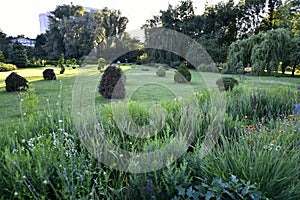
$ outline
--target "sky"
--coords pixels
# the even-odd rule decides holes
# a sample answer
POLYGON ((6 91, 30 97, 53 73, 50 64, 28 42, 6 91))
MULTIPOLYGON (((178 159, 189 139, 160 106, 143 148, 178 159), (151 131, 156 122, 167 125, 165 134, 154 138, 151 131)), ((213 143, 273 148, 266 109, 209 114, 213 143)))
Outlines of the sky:
MULTIPOLYGON (((110 9, 121 10, 122 15, 128 17, 129 21, 127 27, 127 31, 132 31, 137 30, 145 23, 147 19, 151 19, 153 15, 158 15, 160 10, 166 10, 169 4, 174 6, 179 4, 180 0, 1 0, 0 23, 0 30, 9 36, 15 36, 23 34, 27 37, 31 38, 35 38, 40 32, 39 14, 55 10, 56 6, 65 4, 70 5, 71 1, 75 5, 80 5, 84 7, 89 7, 101 9, 107 7, 110 9)), ((202 13, 204 9, 205 0, 193 0, 196 14, 202 13)), ((221 0, 207 0, 212 3, 218 2, 221 0)))

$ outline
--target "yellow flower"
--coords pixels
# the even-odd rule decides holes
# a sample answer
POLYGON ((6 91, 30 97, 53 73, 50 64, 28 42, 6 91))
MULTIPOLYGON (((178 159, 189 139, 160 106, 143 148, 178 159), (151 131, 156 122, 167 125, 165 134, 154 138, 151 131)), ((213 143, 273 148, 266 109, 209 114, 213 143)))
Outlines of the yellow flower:
POLYGON ((277 140, 273 140, 270 142, 275 143, 277 142, 277 140))

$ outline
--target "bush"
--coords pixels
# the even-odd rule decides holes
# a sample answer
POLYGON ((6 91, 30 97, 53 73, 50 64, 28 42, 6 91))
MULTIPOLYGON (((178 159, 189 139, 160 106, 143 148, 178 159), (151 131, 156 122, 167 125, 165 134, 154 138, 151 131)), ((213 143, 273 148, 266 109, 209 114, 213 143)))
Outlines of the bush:
POLYGON ((50 65, 57 66, 58 65, 58 61, 56 60, 47 60, 46 63, 46 65, 50 65))
POLYGON ((12 71, 17 69, 17 67, 16 66, 12 64, 8 64, 0 62, 0 72, 12 71))
POLYGON ((6 92, 21 91, 25 90, 30 87, 27 84, 28 81, 23 77, 14 72, 13 72, 5 79, 6 87, 6 92))
POLYGON ((165 77, 166 75, 166 71, 164 67, 163 66, 159 66, 157 69, 156 74, 160 77, 165 77))
POLYGON ((225 89, 225 91, 232 90, 235 85, 238 85, 238 81, 233 78, 227 77, 223 77, 219 79, 216 82, 217 85, 220 91, 224 91, 225 89))
POLYGON ((100 72, 104 69, 105 65, 106 65, 110 62, 107 61, 103 58, 99 58, 98 61, 98 69, 100 72))
POLYGON ((184 63, 182 63, 178 68, 174 76, 174 81, 178 83, 187 83, 191 81, 191 74, 187 68, 186 64, 184 63))
POLYGON ((126 91, 125 90, 125 85, 122 74, 122 70, 118 67, 114 66, 111 66, 107 67, 102 76, 102 78, 100 82, 99 88, 98 90, 101 95, 105 98, 110 99, 124 99, 126 91))
POLYGON ((46 80, 56 80, 56 76, 53 69, 47 69, 43 71, 43 78, 46 80))
POLYGON ((6 59, 3 53, 3 52, 0 51, 0 62, 5 63, 6 61, 6 59))

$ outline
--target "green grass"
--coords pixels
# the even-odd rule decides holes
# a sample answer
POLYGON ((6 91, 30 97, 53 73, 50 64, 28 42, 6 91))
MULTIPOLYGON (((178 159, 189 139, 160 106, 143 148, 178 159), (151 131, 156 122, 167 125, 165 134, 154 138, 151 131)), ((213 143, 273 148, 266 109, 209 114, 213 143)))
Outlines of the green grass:
MULTIPOLYGON (((79 71, 69 69, 55 81, 43 81, 41 73, 44 68, 36 69, 22 69, 17 72, 23 74, 31 83, 34 90, 31 97, 28 92, 16 93, 7 93, 2 85, 0 95, 2 112, 1 123, 10 122, 7 120, 20 120, 21 123, 6 123, 6 126, 0 126, 0 199, 86 199, 150 199, 154 196, 158 199, 169 199, 179 194, 176 188, 189 188, 200 184, 202 180, 212 181, 216 177, 228 182, 233 174, 239 179, 251 183, 249 191, 254 188, 270 199, 300 199, 299 125, 300 117, 291 115, 291 105, 297 101, 300 93, 294 89, 298 86, 298 79, 280 79, 269 77, 249 77, 234 90, 222 94, 227 101, 226 106, 214 91, 204 91, 207 87, 216 88, 214 81, 218 74, 192 72, 193 77, 190 84, 177 84, 173 82, 174 69, 167 70, 167 77, 157 77, 155 73, 156 69, 148 66, 123 66, 127 77, 126 81, 127 97, 140 102, 130 102, 129 109, 132 119, 136 124, 143 125, 160 123, 161 118, 151 115, 151 111, 155 114, 158 110, 148 110, 142 103, 165 101, 161 105, 167 110, 166 123, 150 138, 141 138, 135 135, 124 134, 126 130, 135 131, 126 117, 120 127, 114 117, 124 114, 124 106, 114 110, 109 101, 102 98, 97 91, 97 83, 102 75, 96 70, 89 70, 86 85, 95 95, 95 104, 100 105, 96 109, 99 113, 97 130, 96 134, 85 129, 91 127, 85 126, 81 129, 75 126, 75 121, 70 109, 72 104, 72 91, 76 92, 76 78, 79 71), (195 132, 195 137, 185 154, 167 167, 153 172, 134 174, 116 170, 112 167, 103 164, 95 157, 93 145, 103 145, 100 134, 104 134, 106 140, 126 151, 135 152, 150 152, 163 148, 174 139, 177 132, 188 133, 195 132), (209 154, 203 158, 203 142, 209 142, 209 137, 204 139, 205 134, 210 133, 214 135, 219 133, 224 118, 224 124, 222 138, 209 154), (173 101, 176 96, 185 97, 200 89, 193 101, 173 101), (215 107, 211 110, 212 96, 226 107, 226 113, 222 114, 222 109, 215 107), (28 106, 38 113, 29 117, 23 115, 28 106), (257 87, 268 89, 264 90, 256 90, 257 87)), ((146 166, 153 167, 168 160, 152 159, 141 160, 146 166)), ((121 160, 121 154, 117 154, 113 151, 105 151, 105 155, 114 160, 121 160)), ((224 199, 228 199, 226 191, 215 191, 215 187, 207 185, 207 191, 224 192, 224 199)), ((180 151, 185 146, 178 145, 174 151, 180 151)), ((8 73, 0 75, 3 82, 8 73)), ((236 190, 223 184, 230 192, 236 190)), ((57 75, 59 69, 55 68, 57 75)))
MULTIPOLYGON (((147 66, 121 66, 125 71, 127 79, 126 82, 126 96, 131 100, 148 103, 173 100, 176 98, 185 98, 190 96, 196 91, 203 90, 206 88, 216 88, 215 81, 220 75, 213 73, 200 73, 191 69, 192 79, 189 84, 183 84, 175 83, 173 79, 175 71, 174 69, 167 70, 166 77, 158 77, 156 74, 156 68, 147 66)), ((60 87, 62 87, 65 107, 71 107, 72 101, 72 93, 74 82, 78 73, 78 69, 67 68, 63 75, 59 74, 60 68, 54 67, 46 67, 54 69, 58 79, 54 81, 47 81, 43 80, 42 73, 45 68, 31 68, 19 69, 14 71, 26 78, 30 83, 30 87, 35 89, 34 93, 38 96, 39 103, 36 109, 43 110, 48 109, 49 105, 52 110, 57 108, 56 104, 59 99, 60 87)), ((20 119, 21 114, 19 109, 20 101, 19 93, 7 93, 5 90, 5 78, 12 72, 0 72, 0 109, 3 111, 0 118, 1 124, 11 120, 16 120, 20 119)), ((244 85, 250 88, 275 88, 280 86, 287 87, 296 87, 300 85, 300 78, 276 77, 255 77, 247 76, 244 81, 240 81, 240 85, 244 85)), ((97 105, 109 103, 110 101, 101 97, 97 91, 97 85, 95 85, 96 94, 95 95, 95 101, 97 105)), ((97 70, 92 70, 91 76, 99 80, 101 76, 97 70)), ((238 80, 239 80, 239 76, 235 75, 228 75, 238 80)))

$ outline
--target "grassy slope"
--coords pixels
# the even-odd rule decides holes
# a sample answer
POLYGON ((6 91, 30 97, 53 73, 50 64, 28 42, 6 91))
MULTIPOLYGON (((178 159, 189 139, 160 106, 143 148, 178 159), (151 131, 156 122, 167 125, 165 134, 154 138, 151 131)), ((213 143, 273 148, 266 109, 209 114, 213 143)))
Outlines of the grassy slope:
MULTIPOLYGON (((192 80, 190 84, 175 84, 173 78, 175 71, 174 69, 168 70, 166 77, 159 77, 155 75, 156 68, 144 66, 134 68, 128 67, 123 67, 126 71, 127 82, 126 82, 127 98, 144 102, 151 102, 165 100, 173 100, 176 96, 187 97, 195 91, 210 87, 216 87, 215 81, 220 75, 212 73, 199 73, 195 71, 192 71, 192 80)), ((47 81, 43 80, 42 73, 45 68, 36 68, 34 69, 22 69, 16 70, 17 73, 25 77, 31 84, 31 88, 35 88, 35 93, 39 99, 39 104, 38 109, 57 109, 56 103, 60 100, 59 96, 62 91, 63 100, 64 104, 71 107, 72 99, 72 92, 75 79, 78 74, 78 69, 67 69, 64 75, 59 75, 60 68, 53 68, 57 76, 57 81, 47 81)), ((0 108, 2 113, 0 116, 0 124, 13 119, 20 119, 21 114, 19 106, 20 104, 20 98, 18 93, 7 93, 5 90, 5 78, 12 72, 0 72, 0 108)), ((246 80, 239 83, 242 85, 246 85, 250 87, 261 88, 276 87, 280 86, 289 87, 296 87, 300 85, 300 81, 299 78, 290 78, 284 77, 280 78, 272 77, 246 77, 246 80)), ((96 104, 108 103, 109 101, 102 98, 96 91, 96 104)), ((94 69, 92 76, 100 80, 100 75, 98 71, 94 69)), ((239 77, 230 75, 232 77, 239 79, 239 77)), ((97 86, 95 85, 95 91, 97 86)))

